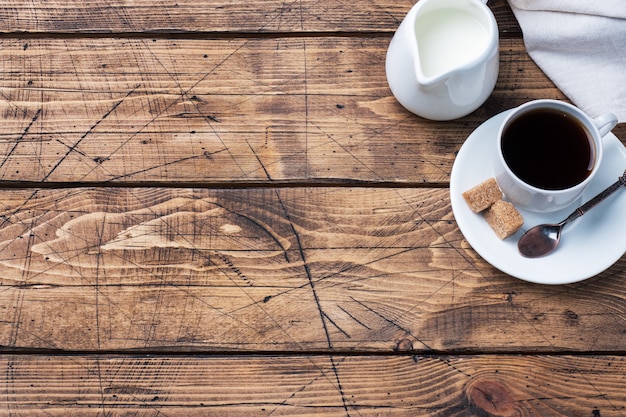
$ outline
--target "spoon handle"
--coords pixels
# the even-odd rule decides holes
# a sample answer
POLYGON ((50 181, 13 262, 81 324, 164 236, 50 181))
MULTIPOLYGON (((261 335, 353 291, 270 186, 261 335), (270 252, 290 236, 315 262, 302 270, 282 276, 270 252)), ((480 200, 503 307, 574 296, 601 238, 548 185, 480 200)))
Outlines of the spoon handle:
POLYGON ((626 170, 623 175, 619 177, 617 181, 608 187, 593 198, 578 208, 573 212, 564 220, 559 224, 563 226, 571 221, 576 219, 581 216, 611 195, 623 186, 626 186, 626 170))

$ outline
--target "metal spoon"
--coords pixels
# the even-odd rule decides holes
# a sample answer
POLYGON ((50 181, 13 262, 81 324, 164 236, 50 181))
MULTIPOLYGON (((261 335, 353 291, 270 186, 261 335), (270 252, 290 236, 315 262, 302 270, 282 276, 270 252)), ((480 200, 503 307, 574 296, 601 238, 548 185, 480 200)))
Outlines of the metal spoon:
POLYGON ((523 234, 518 243, 519 252, 524 256, 530 258, 534 258, 543 256, 554 250, 557 246, 560 240, 561 232, 565 225, 578 218, 619 189, 626 185, 626 170, 623 175, 613 184, 573 212, 565 219, 559 223, 555 224, 543 224, 533 227, 523 234))

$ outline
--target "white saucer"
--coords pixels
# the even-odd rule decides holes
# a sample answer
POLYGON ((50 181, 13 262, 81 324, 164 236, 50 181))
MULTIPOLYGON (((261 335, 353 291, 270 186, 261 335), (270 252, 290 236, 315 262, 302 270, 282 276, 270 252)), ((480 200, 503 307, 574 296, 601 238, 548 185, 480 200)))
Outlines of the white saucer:
POLYGON ((558 248, 553 253, 541 258, 529 259, 520 255, 517 249, 517 241, 525 231, 536 224, 560 221, 583 202, 588 200, 618 179, 626 168, 626 150, 621 142, 610 132, 604 139, 604 159, 600 170, 579 201, 564 210, 547 214, 537 214, 520 209, 525 221, 521 230, 503 241, 498 238, 482 216, 471 211, 462 196, 463 192, 489 178, 494 176, 492 162, 495 157, 497 132, 508 111, 492 117, 476 129, 467 139, 458 153, 451 172, 450 188, 452 209, 460 230, 474 250, 493 266, 510 275, 527 281, 544 284, 565 284, 584 280, 600 273, 620 259, 626 251, 626 190, 618 192, 576 221, 565 228, 558 248))

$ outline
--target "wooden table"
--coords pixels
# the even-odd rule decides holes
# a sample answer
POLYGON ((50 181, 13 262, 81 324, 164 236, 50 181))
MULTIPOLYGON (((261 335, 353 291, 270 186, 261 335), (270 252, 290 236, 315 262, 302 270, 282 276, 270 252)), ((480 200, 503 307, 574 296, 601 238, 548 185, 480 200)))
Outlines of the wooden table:
MULTIPOLYGON (((124 0, 68 2, 57 0, 2 0, 0 9, 1 213, 0 276, 1 416, 281 416, 285 415, 388 416, 625 416, 626 408, 626 256, 598 276, 572 285, 542 286, 515 279, 488 265, 469 245, 457 227, 451 208, 448 185, 454 157, 469 134, 489 117, 533 98, 566 98, 527 56, 518 24, 505 0, 490 1, 500 27, 501 71, 492 97, 470 116, 451 122, 430 122, 406 112, 389 92, 383 68, 388 42, 413 1, 264 1, 253 3, 216 0, 124 0)), ((625 143, 626 126, 621 124, 613 132, 625 143)))

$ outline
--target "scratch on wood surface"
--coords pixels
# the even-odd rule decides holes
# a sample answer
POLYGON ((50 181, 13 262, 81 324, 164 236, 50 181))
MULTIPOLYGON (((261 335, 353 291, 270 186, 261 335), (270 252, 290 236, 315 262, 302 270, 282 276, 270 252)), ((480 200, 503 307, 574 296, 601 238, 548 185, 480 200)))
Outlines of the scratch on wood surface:
MULTIPOLYGON (((248 139, 245 139, 245 141, 261 168, 267 179, 267 180, 272 181, 272 178, 269 171, 256 151, 250 143, 248 139)), ((267 128, 266 129, 266 141, 267 143, 267 139, 268 131, 269 127, 267 128)))
MULTIPOLYGON (((235 55, 247 45, 249 41, 244 41, 226 54, 225 57, 216 63, 197 79, 186 89, 180 84, 180 82, 174 74, 151 49, 146 40, 142 40, 143 44, 156 62, 166 73, 175 84, 179 91, 180 100, 189 102, 193 107, 199 116, 203 119, 221 144, 224 151, 226 151, 232 160, 233 164, 237 167, 245 179, 247 175, 237 159, 219 133, 215 128, 213 124, 217 120, 214 116, 208 115, 202 112, 198 105, 198 100, 194 100, 192 92, 196 87, 206 80, 235 55)), ((155 118, 142 127, 140 131, 144 129, 161 115, 159 113, 155 118)), ((178 99, 171 102, 163 111, 168 109, 178 102, 178 99)))
POLYGON ((407 329, 400 325, 395 321, 391 319, 386 317, 376 310, 370 307, 363 302, 358 300, 353 297, 350 297, 354 302, 363 307, 367 310, 371 312, 382 319, 390 325, 399 329, 403 331, 406 335, 410 336, 415 340, 421 344, 428 350, 433 350, 428 345, 413 334, 410 329, 407 329))
POLYGON ((126 93, 125 97, 119 100, 90 127, 75 143, 71 145, 67 151, 48 172, 41 180, 41 182, 45 182, 58 168, 67 158, 80 144, 87 137, 102 123, 129 97, 130 97, 139 86, 136 86, 132 89, 126 93))
POLYGON ((96 223, 96 230, 95 230, 97 250, 95 268, 95 281, 94 285, 95 293, 95 313, 96 335, 96 340, 98 349, 101 349, 101 343, 100 312, 100 274, 101 270, 100 266, 102 246, 105 228, 107 223, 106 214, 103 214, 100 225, 99 227, 96 223))
POLYGON ((338 308, 351 318, 353 320, 361 326, 368 330, 372 330, 372 328, 368 326, 363 322, 355 317, 354 315, 349 312, 344 308, 342 306, 338 306, 338 308))
MULTIPOLYGON (((24 271, 44 271, 49 273, 36 275, 41 279, 56 268, 50 263, 58 263, 68 277, 75 276, 96 289, 96 309, 104 298, 110 308, 115 302, 102 290, 101 283, 102 274, 111 268, 123 270, 127 268, 142 271, 151 271, 155 266, 150 254, 155 249, 183 249, 194 256, 173 256, 169 265, 159 264, 159 268, 187 269, 202 271, 210 270, 219 271, 240 290, 255 308, 262 310, 267 322, 279 329, 295 344, 298 340, 291 335, 286 326, 273 317, 271 312, 261 306, 262 302, 257 296, 246 291, 243 286, 255 285, 232 260, 253 257, 270 259, 285 257, 291 243, 262 221, 222 207, 212 199, 205 200, 180 198, 163 201, 159 204, 135 210, 111 212, 92 211, 80 212, 58 208, 59 212, 44 211, 46 220, 40 226, 33 224, 25 227, 29 236, 42 238, 23 245, 16 239, 11 240, 22 248, 28 248, 31 254, 18 259, 8 256, 0 261, 9 268, 24 271), (35 262, 26 269, 18 263, 27 260, 35 262), (243 278, 245 285, 237 280, 243 278), (137 251, 137 256, 129 254, 137 251)), ((154 333, 161 320, 155 310, 153 317, 147 321, 146 340, 154 340, 154 333)), ((183 284, 173 284, 189 297, 195 297, 183 284)), ((237 319, 226 310, 216 307, 216 311, 237 319)), ((101 323, 97 322, 98 337, 102 335, 101 323)), ((3 242, 4 251, 13 246, 9 243, 3 242)), ((166 281, 162 281, 162 285, 173 286, 166 281)), ((251 330, 264 331, 248 325, 251 330)), ((103 311, 97 312, 99 321, 103 311)), ((159 306, 166 303, 154 303, 159 306)))
POLYGON ((323 317, 334 327, 342 334, 348 338, 349 339, 351 339, 351 336, 335 322, 328 316, 328 314, 323 311, 322 310, 323 317))
MULTIPOLYGON (((166 201, 160 206, 153 206, 134 211, 118 213, 93 212, 80 215, 66 222, 57 231, 54 239, 34 245, 30 250, 44 256, 48 262, 58 262, 64 265, 73 265, 77 268, 86 268, 100 261, 109 268, 123 260, 134 268, 149 270, 154 266, 149 257, 144 261, 142 256, 118 255, 129 251, 141 254, 145 251, 157 248, 189 250, 193 257, 169 257, 171 263, 164 265, 160 264, 159 268, 186 268, 201 271, 219 271, 251 301, 248 305, 262 310, 267 322, 284 333, 293 343, 297 343, 284 324, 280 323, 262 305, 261 300, 243 288, 256 284, 247 278, 230 258, 271 258, 285 255, 290 243, 261 221, 226 209, 213 201, 179 199, 166 201), (107 226, 100 236, 100 243, 95 241, 91 230, 106 219, 107 226), (75 255, 67 252, 68 247, 75 248, 75 255), (189 263, 190 259, 195 259, 197 264, 189 263), (135 224, 129 225, 129 219, 135 224)), ((149 328, 145 334, 146 340, 154 340, 154 333, 161 320, 156 315, 145 323, 149 328)), ((224 315, 240 321, 226 310, 212 306, 209 302, 209 307, 224 315)), ((191 299, 195 296, 183 285, 174 284, 191 299)), ((190 337, 179 332, 178 339, 183 341, 190 337)), ((246 324, 251 330, 262 331, 246 324)), ((156 307, 165 303, 155 303, 156 307)))
POLYGON ((330 134, 323 131, 323 129, 319 126, 315 126, 318 130, 324 134, 329 140, 331 142, 335 144, 355 161, 357 166, 361 166, 374 175, 375 179, 382 180, 385 178, 378 174, 376 170, 367 165, 361 158, 356 156, 346 145, 344 145, 330 134))
MULTIPOLYGON (((110 176, 106 182, 111 182, 135 176, 138 174, 140 174, 178 164, 195 159, 208 157, 206 153, 202 155, 193 155, 175 160, 165 162, 159 165, 155 165, 145 168, 133 171, 118 175, 110 176)), ((224 150, 217 151, 210 154, 211 155, 219 153, 223 151, 227 151, 227 149, 222 149, 224 150)), ((109 160, 114 154, 110 154, 105 160, 109 160)))
MULTIPOLYGON (((269 412, 268 417, 278 413, 280 408, 289 405, 290 401, 294 399, 299 394, 303 392, 307 389, 312 386, 320 380, 325 380, 336 389, 335 385, 336 375, 329 376, 326 368, 311 358, 308 358, 308 362, 320 373, 307 382, 303 384, 297 389, 293 391, 290 395, 281 402, 273 409, 269 412)), ((334 365, 336 370, 337 364, 329 360, 332 369, 334 365)), ((344 410, 346 410, 345 401, 344 403, 344 410)), ((340 360, 341 363, 345 358, 345 357, 340 360)), ((343 393, 339 393, 343 398, 343 393)))
MULTIPOLYGON (((56 230, 56 238, 35 244, 31 248, 32 252, 48 257, 48 261, 70 263, 77 262, 86 266, 95 264, 95 258, 104 255, 97 250, 109 251, 132 250, 141 251, 152 248, 172 248, 219 252, 231 256, 249 258, 265 258, 283 254, 290 244, 287 239, 277 238, 278 234, 265 225, 263 230, 258 228, 260 223, 253 224, 244 217, 228 211, 209 201, 191 200, 179 200, 147 208, 121 213, 91 212, 72 218, 56 230), (95 240, 91 230, 102 222, 106 222, 106 230, 102 230, 103 235, 101 245, 95 240), (80 258, 73 261, 61 255, 68 247, 76 250, 80 258), (168 213, 173 204, 181 209, 172 213, 168 213), (125 227, 129 219, 135 219, 134 223, 125 227)), ((190 268, 206 268, 202 264, 194 265, 180 265, 173 258, 171 263, 161 267, 184 266, 190 268)))
POLYGON ((30 123, 26 126, 11 148, 6 154, 0 163, 0 169, 4 166, 11 157, 23 139, 28 133, 33 125, 39 118, 42 112, 40 107, 35 114, 31 119, 30 123))
MULTIPOLYGON (((136 137, 174 106, 181 103, 189 103, 198 117, 205 121, 214 136, 221 145, 221 150, 210 152, 209 155, 224 152, 228 154, 234 166, 238 167, 242 177, 247 179, 247 174, 236 157, 222 138, 220 133, 214 128, 213 123, 218 122, 215 116, 207 115, 199 108, 197 96, 192 96, 192 92, 198 85, 206 80, 219 68, 246 45, 247 41, 238 45, 223 58, 205 72, 188 87, 184 88, 176 76, 176 72, 167 67, 159 56, 153 52, 146 40, 141 40, 143 45, 157 64, 174 83, 179 92, 166 105, 158 109, 152 117, 107 154, 98 158, 103 161, 109 161, 136 137)), ((194 155, 180 158, 174 161, 170 161, 137 170, 116 175, 109 175, 108 182, 127 178, 171 165, 207 156, 207 151, 199 155, 194 155)), ((100 163, 84 173, 83 178, 87 178, 98 168, 102 168, 100 163)), ((76 144, 71 148, 76 149, 76 144)), ((45 177, 50 177, 51 172, 45 177)), ((189 110, 186 114, 192 114, 189 110)))
MULTIPOLYGON (((324 311, 318 294, 315 285, 310 268, 306 259, 306 254, 299 234, 296 227, 291 218, 291 214, 284 203, 277 189, 275 192, 280 206, 294 236, 296 243, 296 247, 299 253, 311 291, 314 300, 317 307, 329 350, 333 348, 333 344, 327 324, 328 316, 324 311)), ((347 401, 343 388, 339 371, 333 357, 329 357, 337 385, 337 389, 341 397, 343 407, 347 416, 349 416, 347 401)))

